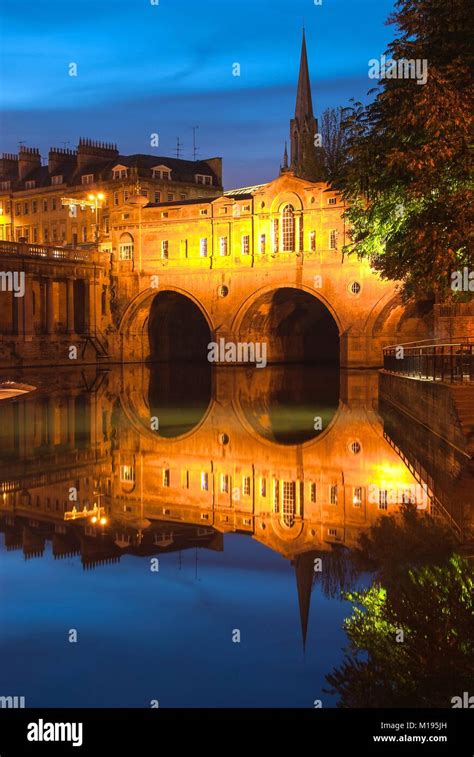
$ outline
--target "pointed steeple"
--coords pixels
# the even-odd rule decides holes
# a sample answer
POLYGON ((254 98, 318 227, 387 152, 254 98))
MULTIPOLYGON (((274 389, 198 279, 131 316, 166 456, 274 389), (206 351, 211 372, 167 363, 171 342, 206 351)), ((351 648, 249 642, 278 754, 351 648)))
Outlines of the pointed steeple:
POLYGON ((295 112, 295 118, 302 122, 305 118, 313 118, 313 111, 311 91, 309 72, 306 47, 305 32, 303 28, 302 45, 300 63, 298 85, 295 112))
POLYGON ((283 164, 281 167, 281 172, 287 171, 288 169, 288 158, 287 143, 285 140, 285 146, 283 160, 283 164))
POLYGON ((314 568, 314 552, 308 552, 297 556, 294 562, 298 595, 298 599, 303 646, 303 650, 305 650, 308 626, 312 586, 313 582, 314 568))

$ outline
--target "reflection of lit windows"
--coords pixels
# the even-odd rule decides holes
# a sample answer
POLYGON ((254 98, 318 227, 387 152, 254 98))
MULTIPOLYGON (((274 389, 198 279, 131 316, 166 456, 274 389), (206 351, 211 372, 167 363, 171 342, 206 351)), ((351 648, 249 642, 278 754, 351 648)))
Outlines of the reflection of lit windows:
POLYGON ((126 464, 120 466, 120 480, 125 483, 132 482, 132 484, 135 480, 135 470, 133 465, 124 465, 126 464))
POLYGON ((315 231, 311 231, 309 236, 310 244, 310 251, 315 253, 316 249, 316 233, 315 231))
POLYGON ((169 245, 168 240, 162 240, 161 247, 161 255, 162 259, 168 259, 169 255, 169 245))
POLYGON ((208 242, 207 238, 201 238, 200 241, 200 256, 203 257, 207 257, 208 249, 208 242))
POLYGON ((310 501, 313 503, 317 502, 316 501, 316 485, 315 483, 311 483, 310 486, 310 501))
POLYGON ((328 531, 328 535, 332 537, 336 537, 337 535, 337 529, 333 528, 329 528, 328 531))
POLYGON ((335 505, 337 504, 337 484, 334 484, 330 486, 330 504, 335 505))
POLYGON ((266 236, 265 234, 261 234, 260 237, 260 252, 261 254, 265 254, 266 250, 266 236))
POLYGON ((250 477, 246 476, 245 475, 242 479, 242 487, 243 495, 249 496, 250 494, 251 486, 250 477))
POLYGON ((206 472, 201 472, 201 490, 206 491, 208 491, 209 485, 208 473, 206 472))
POLYGON ((133 251, 134 247, 133 244, 128 243, 126 244, 119 244, 119 260, 133 260, 133 251))
POLYGON ((289 528, 294 525, 296 506, 296 500, 295 493, 296 491, 295 482, 291 481, 290 482, 284 481, 283 486, 282 513, 283 524, 289 528))
POLYGON ((262 497, 266 497, 267 486, 266 485, 266 478, 261 478, 260 485, 260 493, 262 497))
POLYGON ((387 510, 388 508, 388 491, 386 490, 381 490, 380 488, 379 493, 379 501, 378 506, 380 510, 387 510))
POLYGON ((279 482, 276 478, 273 483, 273 506, 274 512, 278 513, 279 511, 279 482))
POLYGON ((279 219, 275 218, 273 222, 273 249, 274 253, 278 252, 279 248, 279 219))
POLYGON ((221 474, 220 485, 220 489, 221 493, 228 493, 229 491, 229 478, 228 474, 221 474))
POLYGON ((355 489, 354 487, 353 500, 353 506, 356 507, 360 507, 362 502, 362 488, 360 487, 356 487, 355 489))
POLYGON ((220 255, 225 257, 228 253, 228 241, 227 236, 221 236, 220 239, 220 255))
POLYGON ((248 255, 250 250, 250 239, 249 235, 243 235, 242 238, 242 254, 244 255, 248 255))
POLYGON ((337 249, 337 230, 331 230, 329 234, 329 245, 330 249, 337 249))
POLYGON ((163 469, 162 477, 163 487, 169 487, 170 485, 170 470, 168 469, 163 469))

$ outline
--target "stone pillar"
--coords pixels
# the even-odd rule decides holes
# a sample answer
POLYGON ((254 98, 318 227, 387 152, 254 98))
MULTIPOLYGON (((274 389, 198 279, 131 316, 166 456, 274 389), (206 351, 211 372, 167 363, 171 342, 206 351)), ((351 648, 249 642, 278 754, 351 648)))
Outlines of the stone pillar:
POLYGON ((74 323, 74 279, 69 278, 66 280, 67 288, 67 334, 73 334, 75 330, 74 323))
POLYGON ((49 277, 46 281, 46 334, 54 334, 54 311, 53 288, 53 280, 49 277))
POLYGON ((33 323, 34 319, 33 312, 33 299, 34 295, 33 290, 33 277, 29 274, 26 275, 24 305, 24 335, 26 341, 32 341, 33 337, 33 323))

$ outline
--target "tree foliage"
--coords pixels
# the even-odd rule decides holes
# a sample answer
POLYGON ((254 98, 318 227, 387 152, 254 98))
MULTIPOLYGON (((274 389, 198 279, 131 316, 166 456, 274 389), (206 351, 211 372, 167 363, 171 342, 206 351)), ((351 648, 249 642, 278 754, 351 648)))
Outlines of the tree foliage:
POLYGON ((388 22, 396 25, 397 37, 388 47, 387 60, 427 60, 427 82, 421 85, 413 78, 386 78, 379 81, 374 99, 367 107, 354 102, 345 123, 348 141, 347 159, 337 181, 351 207, 346 213, 353 229, 352 240, 346 251, 369 257, 373 266, 385 278, 402 281, 405 296, 435 294, 439 300, 451 296, 451 273, 473 263, 472 240, 473 221, 472 150, 473 115, 472 54, 469 31, 472 27, 472 9, 467 0, 399 0, 388 22))

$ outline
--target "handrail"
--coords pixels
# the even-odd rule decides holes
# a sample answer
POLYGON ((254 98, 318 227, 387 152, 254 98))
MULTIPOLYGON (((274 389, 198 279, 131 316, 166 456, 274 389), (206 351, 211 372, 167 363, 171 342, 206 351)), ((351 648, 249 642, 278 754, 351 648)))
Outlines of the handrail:
POLYGON ((460 338, 460 341, 450 342, 438 342, 438 339, 442 339, 441 337, 422 340, 417 340, 412 342, 398 343, 392 345, 388 345, 383 348, 383 351, 403 347, 413 348, 419 346, 419 347, 440 346, 458 346, 458 345, 474 343, 474 337, 467 336, 460 338))
POLYGON ((98 260, 100 253, 94 249, 85 249, 61 247, 39 244, 33 244, 0 240, 0 255, 11 255, 19 257, 45 258, 51 260, 59 260, 75 262, 92 262, 98 260))
POLYGON ((445 342, 436 344, 401 344, 383 348, 383 362, 384 368, 387 372, 419 379, 453 383, 474 382, 474 340, 471 336, 462 341, 445 342))

